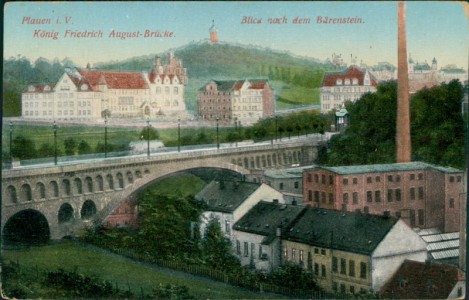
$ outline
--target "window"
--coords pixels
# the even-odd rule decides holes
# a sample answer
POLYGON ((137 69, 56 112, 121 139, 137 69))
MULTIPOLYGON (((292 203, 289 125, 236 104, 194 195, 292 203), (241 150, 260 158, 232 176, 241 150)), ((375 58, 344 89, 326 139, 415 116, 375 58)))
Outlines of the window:
POLYGON ((418 221, 419 225, 424 225, 425 222, 424 221, 425 217, 424 219, 424 211, 423 209, 419 209, 418 212, 418 221))
POLYGON ((362 262, 360 264, 360 278, 362 279, 366 279, 367 277, 367 267, 366 263, 362 262))
POLYGON ((249 254, 249 247, 248 242, 244 242, 244 256, 246 256, 246 258, 249 254))
POLYGON ((340 273, 345 275, 346 273, 346 260, 345 258, 341 258, 340 263, 340 273))
POLYGON ((375 180, 376 182, 380 182, 380 176, 376 176, 375 180))
POLYGON ((353 178, 353 184, 357 184, 358 183, 358 179, 357 178, 353 178))
POLYGON ((231 229, 230 222, 229 220, 225 220, 225 232, 229 235, 230 235, 231 229))
POLYGON ((355 264, 354 260, 349 260, 349 276, 355 277, 355 264))
POLYGON ((315 191, 314 193, 315 197, 314 201, 318 203, 319 203, 319 191, 315 191))
POLYGON ((319 175, 317 174, 314 175, 315 183, 318 183, 319 181, 319 175))
POLYGON ((400 182, 401 178, 400 175, 396 175, 396 182, 400 182))
POLYGON ((322 277, 326 277, 326 266, 322 264, 321 267, 321 273, 322 277))
POLYGON ((310 201, 311 203, 312 199, 312 191, 310 190, 308 190, 308 201, 310 201))
POLYGON ((418 198, 419 200, 423 200, 424 198, 424 189, 423 187, 419 187, 418 190, 418 198))
POLYGON ((332 193, 329 193, 329 204, 333 204, 334 202, 334 197, 332 193))
POLYGON ((334 184, 334 180, 332 175, 330 175, 329 178, 329 184, 332 185, 334 184))
POLYGON ((351 294, 355 294, 355 288, 352 284, 350 287, 350 292, 351 294))
POLYGON ((367 191, 367 202, 372 202, 372 191, 367 191))
POLYGON ((415 227, 416 219, 415 221, 416 216, 415 214, 415 210, 410 210, 410 219, 411 227, 415 227))
POLYGON ((393 178, 392 175, 388 175, 388 180, 389 182, 393 182, 393 178))
POLYGON ((344 193, 343 196, 343 202, 344 204, 348 204, 348 193, 344 193))
POLYGON ((326 177, 327 176, 323 175, 321 177, 321 182, 322 184, 326 184, 326 177))
POLYGON ((401 191, 400 189, 396 189, 395 191, 396 195, 396 201, 401 201, 401 191))
POLYGON ((314 265, 314 271, 315 275, 319 276, 319 265, 320 264, 316 263, 314 265))
POLYGON ((367 183, 372 183, 372 177, 367 177, 367 183))
POLYGON ((369 208, 370 207, 366 206, 364 208, 364 213, 367 214, 369 213, 369 208))
POLYGON ((348 185, 348 180, 349 179, 345 178, 343 180, 343 185, 348 185))
POLYGON ((410 174, 410 180, 415 180, 415 174, 410 174))
POLYGON ((293 248, 291 254, 292 261, 294 261, 296 258, 296 249, 293 248))
POLYGON ((314 251, 315 254, 318 254, 319 253, 319 249, 317 248, 315 248, 314 251))
POLYGON ((288 251, 286 247, 284 247, 284 258, 286 259, 288 256, 288 251))
POLYGON ((303 250, 299 250, 299 262, 302 263, 304 258, 303 257, 303 250))
POLYGON ((321 194, 322 203, 326 203, 326 194, 327 193, 323 192, 321 194))
POLYGON ((415 188, 413 187, 411 188, 410 189, 410 198, 411 200, 415 200, 415 188))
POLYGON ((307 176, 307 180, 308 182, 312 182, 312 174, 309 174, 308 172, 307 176))
POLYGON ((340 286, 340 293, 345 294, 346 293, 346 289, 345 284, 341 283, 340 286))
POLYGON ((337 273, 338 271, 338 258, 334 256, 332 258, 332 271, 333 273, 337 273))
POLYGON ((451 180, 449 180, 452 184, 454 181, 454 176, 450 176, 449 179, 451 180))
POLYGON ((381 196, 380 191, 375 191, 375 202, 381 202, 381 196))
POLYGON ((450 198, 449 201, 449 208, 454 208, 454 198, 450 198))
POLYGON ((461 182, 461 178, 462 180, 461 176, 457 176, 457 182, 461 182))
POLYGON ((279 184, 279 189, 282 190, 283 190, 284 186, 284 184, 282 183, 279 184))
POLYGON ((236 240, 236 252, 239 256, 241 253, 241 248, 239 240, 236 240))
POLYGON ((321 249, 321 255, 326 255, 326 250, 325 249, 321 249))
POLYGON ((338 290, 338 283, 337 282, 333 282, 332 284, 332 288, 334 292, 337 292, 338 290))
POLYGON ((307 264, 308 270, 312 271, 312 256, 311 252, 308 252, 308 260, 307 264))
POLYGON ((294 188, 297 189, 299 188, 299 183, 300 182, 296 181, 294 183, 294 188))
POLYGON ((418 176, 418 180, 423 180, 424 178, 423 173, 419 173, 418 176))
POLYGON ((358 204, 358 192, 353 192, 353 204, 358 204))

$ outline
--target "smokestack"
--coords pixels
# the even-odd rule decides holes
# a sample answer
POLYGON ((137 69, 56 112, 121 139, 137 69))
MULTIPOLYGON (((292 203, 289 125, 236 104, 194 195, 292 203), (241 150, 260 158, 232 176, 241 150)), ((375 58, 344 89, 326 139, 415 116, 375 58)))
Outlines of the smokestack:
POLYGON ((411 162, 411 148, 410 125, 410 114, 409 93, 408 72, 407 57, 406 34, 406 21, 405 2, 399 2, 398 5, 398 87, 397 116, 396 139, 397 163, 411 162))

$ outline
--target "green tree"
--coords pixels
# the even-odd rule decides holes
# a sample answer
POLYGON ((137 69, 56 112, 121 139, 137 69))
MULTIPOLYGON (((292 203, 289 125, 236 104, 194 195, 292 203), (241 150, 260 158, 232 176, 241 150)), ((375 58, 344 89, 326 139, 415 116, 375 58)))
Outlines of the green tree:
POLYGON ((89 154, 93 152, 91 146, 85 141, 83 140, 82 139, 78 145, 78 154, 89 154))
POLYGON ((66 139, 65 138, 64 143, 65 155, 69 156, 71 155, 75 155, 75 153, 77 149, 77 144, 75 140, 72 138, 70 137, 66 139))
POLYGON ((159 134, 158 130, 152 127, 151 126, 148 130, 148 127, 146 127, 142 129, 140 133, 139 138, 143 140, 147 140, 149 135, 149 139, 152 140, 159 139, 159 134))
POLYGON ((55 149, 54 148, 51 144, 47 143, 42 143, 38 151, 38 155, 41 157, 54 157, 55 153, 55 149))
POLYGON ((239 268, 240 266, 239 260, 233 255, 231 242, 225 237, 221 230, 220 225, 218 221, 213 221, 208 224, 202 244, 202 250, 203 256, 207 264, 211 267, 215 269, 222 270, 229 270, 235 268, 239 268))
POLYGON ((17 158, 21 160, 36 158, 37 155, 36 150, 35 144, 33 140, 26 138, 22 136, 18 136, 13 139, 12 144, 12 157, 17 158))

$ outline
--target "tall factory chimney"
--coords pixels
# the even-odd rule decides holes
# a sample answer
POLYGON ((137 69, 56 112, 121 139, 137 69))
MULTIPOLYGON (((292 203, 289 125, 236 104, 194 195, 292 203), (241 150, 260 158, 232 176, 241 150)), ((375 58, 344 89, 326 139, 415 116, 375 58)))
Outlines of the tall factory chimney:
POLYGON ((406 33, 406 9, 405 2, 399 2, 398 5, 398 85, 397 114, 396 141, 397 161, 398 163, 409 162, 411 161, 411 147, 410 124, 410 113, 409 90, 407 56, 406 33))

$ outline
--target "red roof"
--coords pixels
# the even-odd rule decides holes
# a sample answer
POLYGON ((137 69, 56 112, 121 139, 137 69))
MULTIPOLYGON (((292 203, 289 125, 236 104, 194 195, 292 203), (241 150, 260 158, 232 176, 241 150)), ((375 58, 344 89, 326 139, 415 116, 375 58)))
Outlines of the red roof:
POLYGON ((79 83, 86 83, 90 86, 92 90, 98 90, 98 85, 101 83, 105 83, 109 89, 147 89, 148 86, 144 78, 142 73, 134 72, 116 72, 108 71, 86 70, 80 70, 79 72, 82 77, 79 83))
POLYGON ((442 264, 434 262, 421 262, 405 260, 401 266, 391 278, 381 289, 380 294, 383 298, 396 299, 446 299, 449 295, 460 278, 461 271, 454 266, 442 264))
POLYGON ((32 84, 32 85, 28 85, 26 88, 26 92, 31 93, 45 93, 52 92, 55 85, 56 84, 32 84), (29 89, 32 86, 33 86, 35 90, 31 92, 29 89), (47 91, 44 90, 46 86, 49 86, 50 89, 47 91))
POLYGON ((159 74, 154 70, 150 73, 149 78, 150 83, 154 83, 156 78, 159 76, 161 80, 162 81, 163 81, 165 76, 166 76, 170 79, 171 83, 176 75, 172 74, 167 75, 163 74, 159 74))
MULTIPOLYGON (((336 86, 337 80, 342 78, 342 85, 344 85, 345 79, 350 79, 350 85, 352 85, 353 79, 358 79, 358 85, 363 86, 364 79, 366 72, 362 70, 356 66, 351 66, 346 70, 342 72, 329 72, 325 74, 323 81, 322 86, 336 86)), ((378 85, 376 81, 370 73, 370 77, 371 85, 374 86, 378 85)))
POLYGON ((264 81, 254 81, 256 82, 251 82, 250 90, 251 89, 264 89, 264 88, 266 84, 266 82, 264 81))

